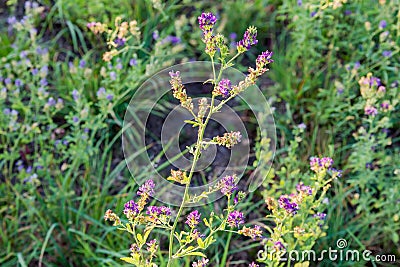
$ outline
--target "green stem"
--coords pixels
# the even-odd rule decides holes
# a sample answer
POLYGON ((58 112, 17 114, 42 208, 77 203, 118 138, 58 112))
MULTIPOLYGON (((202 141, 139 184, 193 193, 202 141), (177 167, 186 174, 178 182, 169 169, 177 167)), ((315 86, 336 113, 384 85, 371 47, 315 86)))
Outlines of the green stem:
POLYGON ((226 262, 229 250, 231 237, 232 237, 232 232, 229 232, 226 242, 225 249, 224 247, 224 252, 221 262, 221 266, 225 266, 226 264, 226 262))
POLYGON ((202 144, 203 138, 205 130, 206 127, 212 114, 214 103, 215 98, 213 95, 212 98, 208 115, 205 121, 202 125, 199 126, 199 132, 196 144, 196 149, 194 153, 194 157, 189 176, 188 175, 188 180, 189 182, 185 185, 185 189, 181 204, 174 222, 173 226, 172 226, 169 238, 169 258, 167 266, 168 267, 170 266, 172 260, 173 248, 174 234, 178 221, 179 218, 182 213, 186 200, 188 197, 188 192, 191 180, 193 176, 195 168, 197 164, 198 158, 199 160, 202 144))

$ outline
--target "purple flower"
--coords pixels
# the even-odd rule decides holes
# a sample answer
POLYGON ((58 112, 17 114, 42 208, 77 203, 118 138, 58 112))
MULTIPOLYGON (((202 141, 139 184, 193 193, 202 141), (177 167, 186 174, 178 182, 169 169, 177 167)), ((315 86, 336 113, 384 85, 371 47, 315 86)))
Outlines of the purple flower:
POLYGON ((373 106, 367 105, 364 109, 365 114, 371 116, 376 116, 378 113, 377 109, 373 106))
POLYGON ((8 18, 7 17, 7 22, 9 25, 13 25, 18 22, 17 21, 17 20, 15 16, 13 16, 8 18))
POLYGON ((62 141, 63 145, 67 146, 69 144, 68 140, 64 140, 62 141))
POLYGON ((228 97, 232 88, 231 81, 228 79, 223 79, 218 83, 217 90, 218 95, 222 95, 224 97, 228 97))
POLYGON ((73 116, 72 120, 73 120, 74 123, 78 123, 79 122, 79 118, 77 116, 73 116))
POLYGON ((139 187, 137 194, 138 195, 145 195, 152 196, 154 193, 154 189, 155 185, 153 180, 147 180, 143 185, 139 187))
POLYGON ((124 38, 116 38, 115 40, 114 38, 114 43, 118 46, 116 47, 120 47, 124 45, 126 41, 126 39, 124 38))
POLYGON ((54 98, 52 97, 51 96, 48 100, 47 104, 50 106, 55 106, 56 104, 56 102, 54 98))
POLYGON ((18 87, 22 86, 23 83, 22 82, 20 79, 16 79, 15 81, 15 85, 18 87))
POLYGON ((320 220, 325 220, 326 216, 326 215, 327 214, 323 213, 318 212, 318 213, 313 215, 314 218, 318 218, 320 220))
POLYGON ((80 96, 79 92, 75 89, 72 91, 72 96, 74 100, 74 101, 78 101, 80 96))
POLYGON ((113 70, 111 73, 110 71, 110 79, 112 80, 116 80, 116 74, 113 70))
POLYGON ((124 66, 120 63, 119 62, 116 66, 116 70, 117 69, 121 70, 123 67, 124 66))
POLYGON ((240 40, 237 44, 237 49, 242 52, 247 51, 252 45, 256 45, 258 42, 257 38, 256 40, 257 34, 257 30, 255 27, 251 26, 246 30, 246 31, 242 40, 240 40))
POLYGON ((84 68, 86 65, 86 61, 82 59, 81 61, 80 59, 79 66, 80 68, 84 68))
POLYGON ((173 45, 180 43, 181 41, 181 39, 180 38, 176 36, 169 35, 163 39, 161 43, 163 44, 168 43, 175 44, 173 45))
POLYGON ((156 40, 159 38, 159 34, 158 31, 154 31, 152 34, 153 39, 156 40))
POLYGON ((227 224, 231 227, 238 227, 242 224, 244 223, 244 217, 243 213, 242 213, 238 211, 234 211, 230 213, 229 214, 227 218, 227 224))
POLYGON ((348 16, 352 14, 351 10, 345 10, 344 14, 347 16, 348 16))
POLYGON ((111 94, 107 94, 106 99, 110 101, 114 100, 113 99, 113 95, 111 94))
POLYGON ((295 215, 299 209, 298 205, 295 201, 291 202, 287 195, 283 195, 279 198, 278 202, 280 207, 284 209, 290 214, 295 215))
POLYGON ((248 267, 259 267, 259 265, 254 262, 250 263, 248 267))
POLYGON ((192 234, 195 239, 200 238, 204 238, 205 236, 204 234, 200 233, 201 232, 197 229, 194 229, 192 232, 192 234))
POLYGON ((106 91, 104 87, 100 87, 96 94, 98 98, 101 98, 106 92, 106 91))
POLYGON ((316 11, 312 11, 310 14, 310 17, 314 17, 317 13, 316 11))
POLYGON ((132 66, 136 66, 137 64, 137 60, 133 58, 131 60, 130 58, 129 65, 132 66))
POLYGON ((381 20, 379 24, 379 28, 381 28, 382 29, 387 27, 387 23, 386 20, 381 20))
POLYGON ((202 258, 202 259, 192 263, 192 267, 206 267, 209 261, 208 259, 204 258, 202 258))
POLYGON ((38 74, 39 70, 36 68, 34 68, 31 72, 33 76, 36 76, 38 74))
POLYGON ((4 110, 3 108, 3 114, 7 116, 11 114, 11 110, 9 108, 5 108, 4 110))
POLYGON ((25 58, 27 55, 27 51, 21 51, 20 53, 20 57, 23 58, 25 58))
POLYGON ((386 50, 382 52, 382 56, 386 57, 390 57, 392 54, 393 53, 389 50, 386 50))
POLYGON ((385 101, 381 103, 381 107, 384 109, 389 109, 390 103, 387 101, 385 101))
POLYGON ((44 55, 48 53, 48 49, 47 48, 43 48, 39 47, 36 49, 37 54, 40 55, 44 55))
POLYGON ((229 34, 229 38, 232 40, 236 40, 237 36, 238 35, 234 32, 233 32, 229 34))
POLYGON ((273 54, 273 52, 271 52, 267 50, 268 51, 262 52, 262 54, 257 57, 256 61, 256 65, 258 68, 262 68, 266 65, 273 62, 273 60, 271 58, 273 54))
POLYGON ((285 248, 285 246, 281 243, 283 242, 278 241, 274 243, 274 248, 277 250, 284 250, 285 248))
POLYGON ((356 63, 355 61, 354 68, 355 69, 361 68, 360 67, 361 65, 359 61, 357 61, 356 63))
POLYGON ((327 169, 331 167, 333 163, 333 161, 332 159, 328 157, 320 158, 315 157, 311 157, 310 160, 310 169, 316 172, 318 172, 322 170, 327 169))
POLYGON ((48 79, 44 78, 40 80, 40 85, 43 86, 47 86, 48 84, 47 80, 48 79))
POLYGON ((207 13, 203 12, 198 18, 198 21, 200 29, 204 32, 206 32, 211 31, 217 20, 216 15, 215 17, 212 13, 208 12, 207 13))
POLYGON ((297 4, 298 6, 302 6, 302 0, 297 0, 297 4))
POLYGON ((87 28, 89 28, 89 29, 95 26, 96 26, 96 22, 90 22, 86 24, 87 28))
POLYGON ((343 171, 338 169, 332 168, 332 167, 328 169, 332 174, 332 175, 336 175, 335 176, 340 178, 341 176, 342 178, 342 173, 343 171))
POLYGON ((193 228, 197 226, 199 224, 201 215, 197 210, 193 210, 187 217, 187 219, 185 223, 191 228, 193 228))
POLYGON ((306 124, 302 123, 297 126, 299 129, 304 129, 302 130, 306 129, 306 124))
POLYGON ((124 209, 123 213, 126 215, 132 214, 136 214, 139 213, 138 204, 133 200, 131 200, 127 202, 124 205, 124 209))
POLYGON ((235 183, 235 177, 233 176, 227 176, 223 178, 222 178, 220 182, 218 184, 221 189, 221 193, 225 195, 230 195, 238 189, 238 188, 235 183))
POLYGON ((43 66, 40 70, 40 74, 41 73, 45 75, 47 75, 48 71, 48 66, 47 65, 43 66))
POLYGON ((151 218, 155 220, 159 218, 161 216, 169 216, 171 215, 171 211, 170 208, 163 206, 159 207, 155 206, 149 206, 147 209, 146 214, 150 216, 150 218, 151 218))
POLYGON ((5 86, 6 85, 11 84, 12 81, 11 78, 8 78, 4 79, 5 86))
POLYGON ((305 193, 309 195, 312 195, 313 191, 311 187, 309 186, 304 185, 301 181, 300 183, 296 185, 296 189, 297 191, 305 193))

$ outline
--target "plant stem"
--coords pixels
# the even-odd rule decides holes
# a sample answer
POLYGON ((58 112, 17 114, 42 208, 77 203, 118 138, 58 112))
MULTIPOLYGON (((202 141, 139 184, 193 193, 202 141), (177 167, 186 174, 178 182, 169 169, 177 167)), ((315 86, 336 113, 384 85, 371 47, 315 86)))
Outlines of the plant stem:
POLYGON ((186 200, 188 196, 188 192, 191 180, 193 176, 196 165, 201 153, 200 154, 201 150, 203 138, 205 130, 213 111, 215 97, 213 95, 212 97, 209 112, 207 117, 204 123, 199 126, 199 132, 196 144, 196 149, 194 153, 194 157, 190 172, 188 178, 188 182, 185 186, 185 189, 181 204, 174 222, 173 226, 172 226, 169 238, 169 258, 168 262, 167 267, 171 267, 170 266, 172 259, 173 249, 174 233, 179 219, 184 207, 185 203, 186 200))

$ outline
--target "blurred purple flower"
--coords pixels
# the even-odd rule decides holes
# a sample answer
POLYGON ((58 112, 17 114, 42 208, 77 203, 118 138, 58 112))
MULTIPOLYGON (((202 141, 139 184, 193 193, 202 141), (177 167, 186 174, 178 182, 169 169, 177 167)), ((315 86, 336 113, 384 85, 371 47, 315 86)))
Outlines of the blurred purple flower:
POLYGON ((129 64, 131 66, 136 66, 137 64, 137 60, 135 58, 131 58, 133 59, 130 59, 129 64))
POLYGON ((152 34, 153 39, 156 40, 159 38, 159 34, 158 31, 154 31, 152 34))
POLYGON ((43 86, 47 86, 48 84, 47 80, 48 79, 44 78, 40 80, 40 85, 43 86))
POLYGON ((86 65, 86 61, 82 59, 81 61, 80 59, 79 66, 80 68, 84 68, 86 65))
POLYGON ((114 38, 114 43, 118 46, 116 47, 120 47, 124 45, 126 41, 126 39, 124 38, 116 38, 115 40, 114 38))
POLYGON ((393 53, 389 50, 386 50, 382 52, 382 56, 386 57, 390 57, 392 54, 393 53))
POLYGON ((237 36, 238 35, 234 32, 233 32, 229 34, 229 38, 232 40, 236 40, 237 36))
POLYGON ((20 79, 16 79, 15 81, 15 85, 18 87, 22 86, 23 83, 22 82, 20 79))
POLYGON ((7 23, 12 26, 13 25, 18 22, 17 21, 17 20, 15 16, 13 16, 8 18, 7 19, 7 23))
POLYGON ((74 101, 78 101, 78 100, 80 96, 79 92, 75 89, 74 89, 71 94, 72 94, 72 98, 73 96, 74 101))
POLYGON ((50 106, 55 106, 56 104, 56 102, 54 98, 52 97, 51 96, 48 100, 47 104, 50 106))
POLYGON ((379 28, 381 28, 382 29, 387 27, 387 23, 386 20, 381 20, 379 24, 379 28))

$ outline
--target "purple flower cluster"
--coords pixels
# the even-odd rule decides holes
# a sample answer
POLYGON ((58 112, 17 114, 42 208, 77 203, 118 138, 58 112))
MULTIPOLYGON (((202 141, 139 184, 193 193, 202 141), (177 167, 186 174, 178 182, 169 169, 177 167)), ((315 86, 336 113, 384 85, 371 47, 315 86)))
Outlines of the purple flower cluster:
POLYGON ((293 201, 292 203, 288 196, 284 195, 283 195, 279 198, 278 202, 280 207, 284 209, 290 214, 295 215, 299 209, 298 204, 295 202, 293 201))
POLYGON ((228 215, 227 220, 227 222, 229 226, 233 228, 234 227, 238 227, 242 224, 244 223, 244 216, 242 212, 237 211, 233 211, 228 215))
POLYGON ((285 250, 285 246, 281 243, 283 242, 278 241, 274 243, 274 248, 279 251, 281 250, 285 250))
POLYGON ((138 204, 133 200, 129 200, 131 201, 126 202, 124 206, 124 210, 123 213, 128 216, 128 217, 133 216, 139 213, 138 204))
POLYGON ((124 46, 124 45, 126 41, 126 39, 124 38, 118 38, 118 37, 114 39, 114 43, 118 46, 116 47, 120 47, 124 46))
POLYGON ((309 186, 304 185, 301 181, 300 183, 296 185, 296 189, 297 191, 305 193, 309 195, 312 195, 313 191, 311 187, 309 186))
POLYGON ((165 37, 161 42, 161 44, 163 44, 170 43, 174 45, 177 44, 181 43, 181 39, 179 37, 171 35, 169 35, 165 37))
POLYGON ((203 267, 207 266, 207 265, 209 261, 208 259, 204 258, 202 258, 202 259, 192 263, 192 267, 203 267))
POLYGON ((243 39, 238 42, 237 43, 237 48, 239 52, 244 52, 248 50, 249 50, 252 45, 256 45, 258 42, 257 38, 256 40, 257 34, 257 30, 254 26, 250 26, 246 31, 244 34, 244 35, 243 39))
POLYGON ((379 28, 381 28, 382 29, 387 27, 387 23, 386 20, 381 20, 379 24, 379 28))
POLYGON ((209 12, 204 12, 198 17, 198 21, 200 29, 204 32, 208 32, 211 31, 217 20, 216 16, 209 12))
POLYGON ((262 68, 266 65, 273 62, 272 58, 273 52, 271 52, 267 50, 268 51, 263 52, 257 57, 256 61, 256 65, 257 67, 262 68))
POLYGON ((248 267, 259 267, 259 265, 253 262, 251 263, 250 263, 248 267))
POLYGON ((103 99, 105 98, 110 101, 113 99, 113 95, 109 93, 107 95, 107 93, 104 87, 100 87, 98 91, 97 92, 97 96, 99 99, 103 99))
POLYGON ((332 165, 333 164, 333 160, 332 159, 328 157, 320 158, 315 157, 311 157, 310 160, 310 168, 315 172, 319 172, 323 170, 329 169, 332 165))
POLYGON ((154 192, 155 184, 153 180, 147 180, 143 185, 139 187, 139 189, 137 193, 137 195, 144 195, 153 196, 154 194, 154 192))
POLYGON ((227 196, 230 195, 238 189, 237 185, 235 184, 236 180, 234 176, 227 176, 223 178, 222 178, 218 185, 221 189, 221 193, 227 196))
POLYGON ((334 168, 330 167, 332 168, 329 168, 329 170, 332 174, 333 176, 338 177, 342 177, 342 172, 344 171, 334 168))
POLYGON ((365 114, 369 116, 376 116, 378 114, 378 110, 373 106, 369 105, 366 105, 364 109, 365 114))
POLYGON ((193 210, 187 217, 187 219, 185 223, 191 228, 193 228, 197 226, 199 224, 201 215, 197 210, 193 210))
POLYGON ((313 217, 318 219, 321 220, 325 220, 326 216, 326 215, 327 214, 323 213, 318 212, 318 213, 313 215, 313 217))
POLYGON ((215 93, 217 95, 221 95, 226 98, 227 97, 229 96, 230 92, 232 89, 232 85, 230 80, 228 79, 222 79, 218 84, 217 89, 215 93))
POLYGON ((167 217, 171 215, 171 209, 167 207, 163 206, 158 207, 156 206, 149 206, 147 209, 146 214, 150 216, 152 219, 156 219, 160 217, 160 216, 164 216, 167 217))

